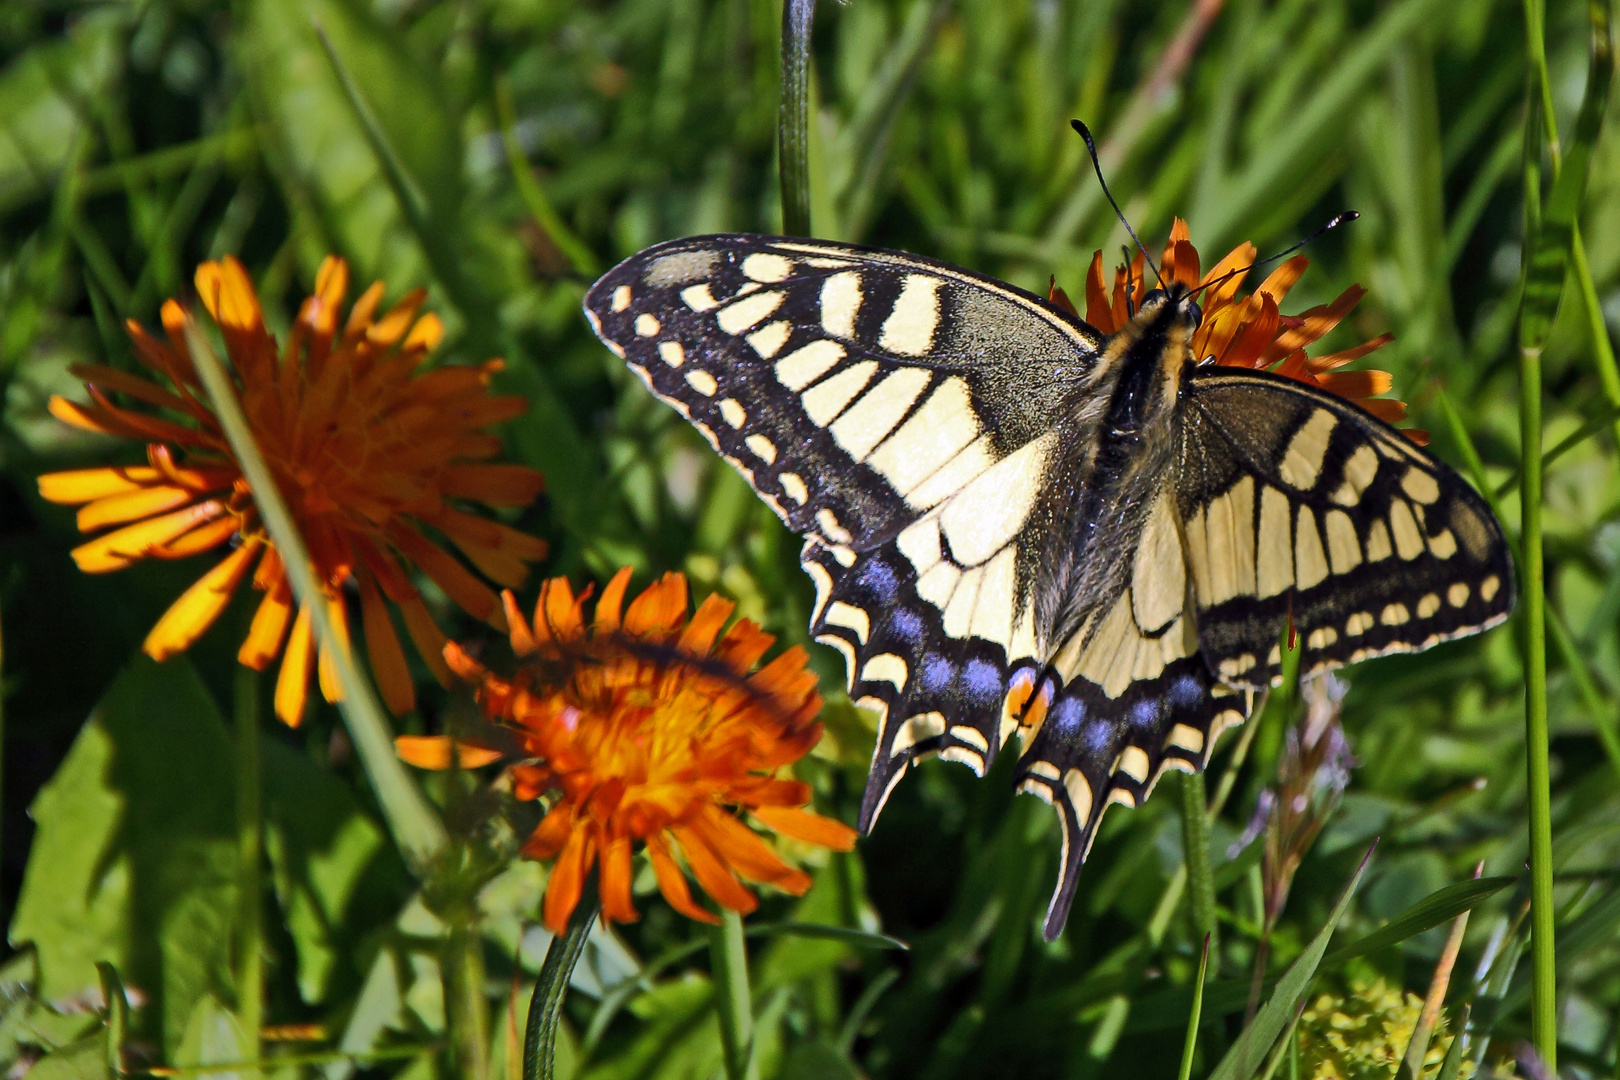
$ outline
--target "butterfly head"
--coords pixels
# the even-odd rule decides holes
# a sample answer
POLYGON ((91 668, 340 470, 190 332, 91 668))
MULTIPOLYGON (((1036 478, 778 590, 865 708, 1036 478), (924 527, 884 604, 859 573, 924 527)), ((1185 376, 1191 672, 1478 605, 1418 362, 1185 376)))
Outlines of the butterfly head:
POLYGON ((1198 328, 1202 319, 1201 307, 1193 298, 1191 290, 1182 283, 1173 281, 1162 287, 1151 290, 1144 297, 1138 312, 1138 318, 1148 324, 1179 324, 1189 333, 1198 328))

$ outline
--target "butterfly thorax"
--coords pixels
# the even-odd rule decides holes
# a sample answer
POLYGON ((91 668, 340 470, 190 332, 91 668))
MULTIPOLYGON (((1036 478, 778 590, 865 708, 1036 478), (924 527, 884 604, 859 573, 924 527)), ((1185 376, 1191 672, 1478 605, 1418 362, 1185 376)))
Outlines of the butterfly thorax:
POLYGON ((1110 607, 1129 583, 1130 564, 1126 559, 1097 556, 1134 550, 1173 457, 1175 420, 1183 376, 1192 364, 1191 341, 1201 315, 1182 285, 1172 284, 1169 289, 1150 293, 1135 316, 1107 341, 1090 384, 1076 396, 1075 417, 1096 417, 1076 424, 1074 475, 1082 480, 1067 492, 1060 493, 1050 515, 1056 541, 1047 548, 1044 579, 1056 586, 1037 598, 1037 623, 1051 648, 1070 638, 1091 618, 1110 607))

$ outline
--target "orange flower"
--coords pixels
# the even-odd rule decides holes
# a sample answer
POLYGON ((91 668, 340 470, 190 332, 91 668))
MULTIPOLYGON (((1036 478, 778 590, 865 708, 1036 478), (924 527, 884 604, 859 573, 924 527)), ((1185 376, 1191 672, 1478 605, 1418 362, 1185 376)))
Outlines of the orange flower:
MULTIPOLYGON (((413 564, 470 614, 506 628, 495 592, 422 530, 432 528, 489 578, 516 587, 546 550, 542 541, 456 507, 457 500, 518 508, 531 502, 543 487, 540 474, 524 466, 489 463, 501 444, 483 429, 523 413, 523 398, 490 396, 487 384, 502 364, 418 370, 444 333, 435 314, 417 314, 426 293, 416 289, 379 317, 382 283, 368 288, 338 326, 348 286, 348 266, 336 256, 325 259, 283 350, 265 327, 258 298, 239 261, 201 263, 194 284, 220 329, 249 426, 307 545, 343 648, 350 638, 343 587, 355 585, 368 654, 385 701, 397 714, 414 709, 416 695, 387 604, 397 607, 417 650, 446 686, 452 678, 441 654, 445 640, 410 579, 413 564)), ((144 650, 159 661, 186 649, 213 623, 245 578, 264 594, 237 658, 260 671, 286 649, 275 692, 276 715, 293 726, 301 720, 312 665, 329 702, 340 693, 325 646, 317 663, 308 608, 296 612, 281 556, 263 526, 251 491, 200 388, 183 336, 187 312, 171 299, 160 312, 168 341, 159 341, 132 320, 127 324, 137 356, 173 388, 102 365, 77 365, 91 399, 88 406, 53 396, 49 409, 60 420, 86 430, 146 441, 147 465, 54 472, 38 478, 42 497, 78 507, 81 532, 112 529, 72 551, 80 569, 94 574, 122 569, 144 558, 179 559, 232 543, 234 548, 174 603, 147 635, 144 650), (150 408, 142 411, 113 404, 113 392, 150 408)))
MULTIPOLYGON (((809 785, 776 775, 808 752, 820 738, 820 699, 802 647, 792 647, 758 670, 752 670, 775 639, 744 618, 719 635, 735 604, 711 594, 688 620, 687 582, 681 574, 666 574, 621 610, 631 572, 627 567, 609 582, 587 627, 582 609, 590 589, 576 597, 563 577, 543 584, 532 626, 517 609, 510 592, 503 594, 512 648, 525 663, 510 680, 491 673, 454 644, 446 647, 446 658, 462 677, 476 684, 484 714, 514 736, 526 758, 507 767, 513 791, 521 800, 551 793, 555 800, 522 851, 531 858, 556 858, 544 899, 543 920, 554 932, 563 932, 593 866, 599 866, 603 919, 624 922, 639 918, 631 899, 632 845, 644 844, 661 891, 673 908, 701 922, 719 921, 693 900, 677 857, 714 901, 740 914, 754 911, 758 900, 739 878, 802 895, 811 879, 782 860, 770 844, 737 816, 744 810, 757 825, 791 838, 840 851, 853 847, 854 830, 804 809, 810 798, 809 785)), ((487 763, 500 755, 489 748, 444 737, 401 737, 396 744, 406 761, 429 768, 487 763)))
MULTIPOLYGON (((1200 260, 1183 219, 1175 218, 1160 268, 1164 280, 1196 288, 1224 279, 1198 296, 1204 317, 1192 344, 1198 362, 1269 370, 1341 396, 1392 425, 1406 416, 1405 402, 1378 397, 1392 389, 1392 375, 1382 370, 1336 371, 1388 343, 1393 337, 1387 333, 1349 349, 1312 358, 1305 349, 1332 330, 1357 304, 1366 291, 1354 285, 1329 304, 1311 308, 1294 317, 1280 314, 1279 305, 1310 263, 1299 254, 1275 267, 1254 293, 1240 298, 1239 292, 1258 251, 1247 241, 1230 252, 1206 274, 1200 276, 1200 260)), ((1147 292, 1142 254, 1138 253, 1129 268, 1117 268, 1110 291, 1104 277, 1102 252, 1095 252, 1086 281, 1086 321, 1105 334, 1121 329, 1147 292)), ((1074 307, 1054 284, 1049 298, 1073 312, 1074 307)), ((1403 433, 1420 445, 1428 442, 1427 432, 1408 428, 1403 433)))

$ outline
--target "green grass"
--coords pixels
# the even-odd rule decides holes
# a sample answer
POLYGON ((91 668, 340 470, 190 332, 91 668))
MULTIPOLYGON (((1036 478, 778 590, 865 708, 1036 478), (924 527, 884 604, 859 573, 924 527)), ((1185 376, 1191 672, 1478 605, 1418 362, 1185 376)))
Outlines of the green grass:
MULTIPOLYGON (((856 853, 823 858, 802 901, 778 896, 716 943, 638 886, 641 922, 585 938, 571 993, 549 980, 555 1077, 1035 1077, 1295 1075, 1292 1001, 1343 993, 1355 978, 1426 992, 1453 918, 1471 911, 1446 1000, 1454 1068, 1499 1061, 1527 1037, 1568 1075, 1614 1077, 1620 1016, 1620 463, 1611 323, 1620 318, 1620 160, 1594 23, 1607 6, 1449 0, 1228 0, 1222 7, 1029 0, 866 0, 818 5, 804 78, 804 120, 779 131, 783 9, 764 0, 422 0, 370 5, 344 0, 153 0, 145 4, 0 5, 0 705, 6 739, 1 888, 12 950, 0 971, 0 1065, 43 1050, 85 1076, 115 1049, 184 1068, 250 1056, 232 1021, 323 1025, 315 1042, 262 1042, 283 1076, 515 1075, 542 943, 534 932, 543 867, 481 863, 469 838, 532 827, 456 778, 406 776, 387 751, 387 724, 356 671, 348 714, 319 704, 299 731, 231 732, 256 713, 233 659, 252 608, 240 599, 189 655, 158 667, 135 660, 144 632, 209 557, 88 579, 72 568, 73 514, 37 499, 40 472, 137 458, 48 417, 50 393, 77 394, 69 362, 134 367, 122 320, 155 326, 162 298, 188 295, 195 263, 234 251, 260 285, 280 332, 328 251, 396 294, 422 284, 449 327, 445 361, 507 360, 499 387, 532 403, 504 435, 509 456, 547 474, 547 497, 511 520, 553 542, 545 572, 601 583, 618 567, 685 570, 698 594, 720 589, 786 643, 803 642, 811 599, 795 536, 591 335, 578 307, 593 274, 658 239, 714 230, 794 231, 917 251, 1044 291, 1050 274, 1076 298, 1094 249, 1112 266, 1125 235, 1101 198, 1070 117, 1095 131, 1111 189, 1151 247, 1183 216, 1207 265, 1243 239, 1277 251, 1349 206, 1362 218, 1319 239, 1285 313, 1327 301, 1355 281, 1369 293, 1324 349, 1395 333, 1366 364, 1387 369, 1437 452, 1494 499, 1519 550, 1521 612, 1491 634, 1349 669, 1342 718, 1357 763, 1342 801, 1302 863, 1270 939, 1256 1028, 1241 1028, 1264 917, 1259 862, 1233 852, 1301 709, 1297 695, 1217 750, 1208 782, 1107 817, 1062 939, 1039 936, 1059 843, 1051 811, 1011 792, 1009 759, 982 780, 943 762, 910 773, 856 853), (105 982, 140 990, 126 1016, 51 1008, 105 982), (1342 908, 1337 904, 1374 836, 1379 850, 1342 908), (1184 837, 1209 855, 1183 864, 1184 837)), ((799 768, 824 812, 852 821, 870 753, 871 727, 842 697, 842 659, 811 645, 829 702, 823 746, 799 768)), ((422 706, 396 729, 438 732, 468 706, 418 671, 422 706)), ((493 635, 440 610, 459 641, 493 635)))

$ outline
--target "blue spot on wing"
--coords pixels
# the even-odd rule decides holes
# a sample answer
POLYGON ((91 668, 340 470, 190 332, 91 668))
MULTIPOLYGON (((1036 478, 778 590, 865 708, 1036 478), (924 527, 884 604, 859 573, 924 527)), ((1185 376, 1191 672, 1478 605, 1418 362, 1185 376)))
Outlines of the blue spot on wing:
POLYGON ((891 600, 898 590, 898 580, 892 569, 880 559, 872 558, 867 560, 860 573, 859 584, 883 600, 891 600))
POLYGON ((909 610, 901 609, 892 613, 889 620, 890 626, 897 637, 913 645, 920 643, 924 637, 925 625, 921 617, 909 610))
POLYGON ((1000 670, 997 666, 981 659, 971 659, 965 666, 964 677, 969 693, 980 700, 994 700, 1000 698, 1002 691, 1002 678, 1000 670))
POLYGON ((1168 697, 1172 704, 1180 708, 1190 708, 1198 704, 1204 696, 1204 690, 1196 678, 1191 675, 1184 674, 1175 679, 1169 688, 1168 697))
POLYGON ((1078 731, 1086 716, 1085 704, 1076 697, 1063 698, 1052 710, 1047 722, 1052 725, 1059 736, 1071 737, 1078 731))
POLYGON ((932 654, 925 659, 919 674, 918 685, 925 692, 936 693, 944 689, 950 682, 954 674, 954 666, 948 658, 936 654, 932 654))

